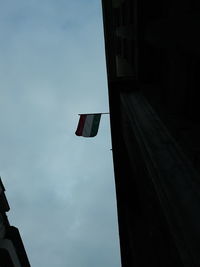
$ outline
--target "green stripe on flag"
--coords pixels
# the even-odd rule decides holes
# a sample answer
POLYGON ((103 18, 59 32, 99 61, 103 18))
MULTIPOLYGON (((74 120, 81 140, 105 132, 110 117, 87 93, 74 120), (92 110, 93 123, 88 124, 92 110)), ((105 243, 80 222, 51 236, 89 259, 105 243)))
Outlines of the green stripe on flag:
POLYGON ((101 115, 102 114, 95 114, 93 120, 93 122, 90 136, 92 137, 96 136, 96 135, 98 131, 100 121, 101 115))

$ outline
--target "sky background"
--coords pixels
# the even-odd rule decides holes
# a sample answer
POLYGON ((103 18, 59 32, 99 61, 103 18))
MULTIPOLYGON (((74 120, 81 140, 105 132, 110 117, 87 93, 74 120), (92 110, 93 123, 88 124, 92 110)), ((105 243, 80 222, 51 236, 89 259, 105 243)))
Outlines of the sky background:
POLYGON ((74 133, 77 126, 80 113, 109 112, 105 61, 101 4, 101 0, 0 0, 0 157, 0 174, 6 189, 6 193, 11 209, 7 215, 11 224, 19 228, 30 262, 32 267, 120 267, 120 262, 117 218, 110 134, 109 115, 103 115, 101 121, 98 135, 94 138, 87 138, 77 137, 74 133))

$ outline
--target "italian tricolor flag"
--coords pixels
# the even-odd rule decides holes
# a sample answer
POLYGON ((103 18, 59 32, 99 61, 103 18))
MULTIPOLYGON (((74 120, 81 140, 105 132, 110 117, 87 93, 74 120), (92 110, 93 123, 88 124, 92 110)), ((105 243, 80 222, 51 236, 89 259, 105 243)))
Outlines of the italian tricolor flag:
POLYGON ((76 132, 75 132, 77 136, 89 137, 93 137, 97 134, 99 126, 101 115, 101 113, 96 113, 98 114, 81 114, 80 117, 78 125, 76 132))

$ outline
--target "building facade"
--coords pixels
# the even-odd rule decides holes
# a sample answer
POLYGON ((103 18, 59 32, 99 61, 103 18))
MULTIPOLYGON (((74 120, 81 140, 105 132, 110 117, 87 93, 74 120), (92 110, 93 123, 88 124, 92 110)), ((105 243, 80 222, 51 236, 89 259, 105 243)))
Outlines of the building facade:
POLYGON ((11 226, 8 219, 6 214, 10 209, 8 202, 5 195, 5 189, 2 182, 1 177, 0 179, 0 267, 30 267, 30 265, 20 234, 17 228, 13 226, 11 226))
POLYGON ((102 0, 109 98, 111 127, 112 146, 114 165, 122 267, 136 266, 152 266, 156 267, 181 266, 200 266, 200 178, 199 174, 200 170, 200 103, 200 77, 199 73, 200 63, 200 45, 198 35, 198 31, 200 24, 200 9, 197 1, 181 1, 181 5, 176 1, 152 0, 102 0))

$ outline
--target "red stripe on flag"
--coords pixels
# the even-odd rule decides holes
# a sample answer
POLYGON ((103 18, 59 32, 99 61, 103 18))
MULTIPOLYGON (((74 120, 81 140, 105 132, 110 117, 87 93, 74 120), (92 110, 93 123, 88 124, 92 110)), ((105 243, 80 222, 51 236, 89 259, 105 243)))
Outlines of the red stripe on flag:
POLYGON ((80 114, 80 117, 77 129, 75 133, 77 136, 82 136, 82 134, 85 122, 87 115, 86 114, 82 114, 81 116, 80 114))

